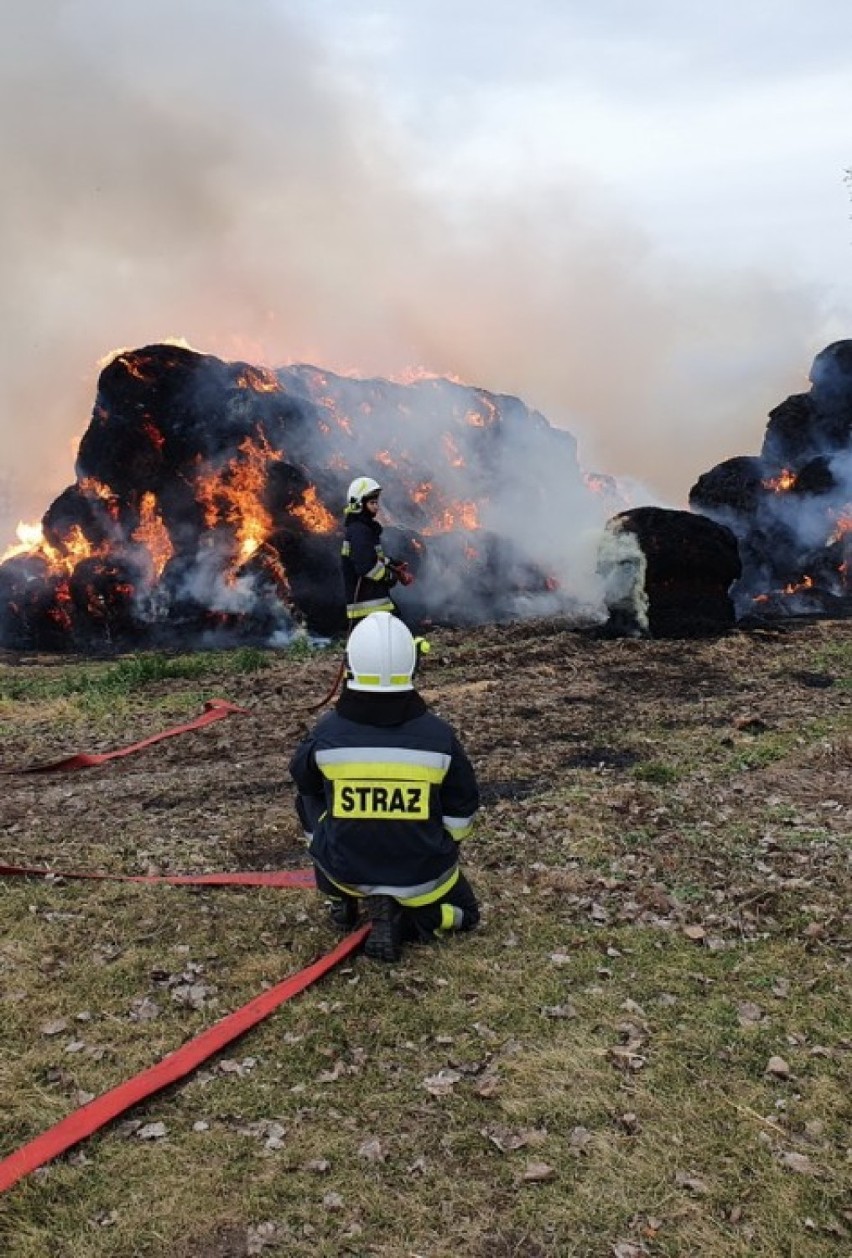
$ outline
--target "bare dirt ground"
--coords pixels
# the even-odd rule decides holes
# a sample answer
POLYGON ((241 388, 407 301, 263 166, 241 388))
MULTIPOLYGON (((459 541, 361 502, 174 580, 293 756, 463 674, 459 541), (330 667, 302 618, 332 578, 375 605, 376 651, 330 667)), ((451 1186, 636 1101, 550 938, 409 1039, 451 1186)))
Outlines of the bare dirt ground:
MULTIPOLYGON (((469 858, 490 868, 527 867, 569 834, 586 848, 606 825, 602 807, 638 830, 645 826, 656 873, 707 861, 677 843, 670 811, 650 788, 664 785, 677 800, 678 819, 700 829, 730 818, 741 828, 774 797, 797 812, 795 830, 814 823, 831 835, 849 833, 849 742, 805 738, 823 719, 834 728, 852 709, 846 665, 852 622, 790 623, 708 642, 599 641, 549 623, 468 631, 441 631, 422 669, 418 685, 429 702, 456 726, 477 768, 492 841, 469 858), (527 827, 525 842, 507 852, 499 843, 502 817, 527 827), (573 795, 591 788, 598 807, 580 818, 573 795)), ((125 872, 304 865, 304 850, 292 811, 287 763, 297 737, 315 718, 308 711, 335 677, 336 656, 293 661, 282 655, 257 674, 226 679, 218 691, 248 712, 87 773, 8 777, 4 780, 0 819, 7 859, 55 865, 97 849, 109 857, 108 868, 125 872), (117 834, 116 800, 121 802, 121 827, 117 834)), ((191 715, 198 682, 173 679, 147 687, 139 703, 94 730, 86 721, 33 715, 0 744, 5 765, 35 764, 75 750, 102 751, 163 729, 166 712, 185 694, 184 716, 191 715)), ((22 671, 63 669, 65 659, 20 665, 22 671)), ((774 860, 776 873, 796 858, 788 849, 774 860)))
MULTIPOLYGON (((283 1031, 312 1046, 291 1080, 277 1063, 273 1105, 247 1069, 222 1104, 206 1099, 203 1121, 221 1132, 199 1207, 172 1180, 177 1163, 152 1152, 145 1173, 171 1200, 153 1215, 105 1173, 87 1185, 71 1160, 31 1178, 8 1198, 4 1252, 23 1258, 51 1252, 220 1258, 255 1253, 527 1255, 824 1255, 852 1251, 849 1208, 852 1034, 849 1013, 852 799, 852 622, 800 621, 691 642, 603 641, 551 622, 434 633, 419 683, 423 694, 457 729, 478 771, 484 802, 477 836, 466 846, 466 868, 484 903, 483 931, 444 950, 416 950, 391 975, 358 959, 336 1004, 327 989, 253 1038, 252 1060, 272 1062, 283 1031), (272 1121, 300 1140, 307 1154, 257 1143, 272 1121), (389 1191, 410 1220, 404 1241, 386 1205, 389 1191), (471 1077, 495 1080, 446 1110, 471 1077), (239 1194, 233 1177, 259 1174, 252 1190, 239 1194), (446 1069, 449 1084, 422 1088, 446 1069), (334 1049, 315 1039, 322 1022, 334 1049), (310 1139, 299 1112, 312 1110, 310 1139)), ((296 739, 336 672, 337 657, 269 654, 258 672, 155 681, 95 713, 52 690, 0 700, 0 762, 8 768, 129 743, 191 716, 213 695, 244 705, 246 713, 99 768, 75 773, 0 777, 0 862, 137 873, 302 867, 306 863, 286 768, 296 739)), ((312 893, 170 893, 59 883, 0 885, 6 1029, 0 1040, 3 1090, 13 1089, 0 1156, 63 1115, 79 1092, 98 1093, 257 990, 331 946, 320 904, 312 893), (172 1006, 153 1032, 126 1012, 180 969, 169 949, 187 951, 220 994, 191 1007, 187 1025, 172 1006), (85 1013, 121 1043, 77 1070, 44 1024, 85 1013), (107 991, 87 989, 92 957, 107 970, 122 954, 131 971, 107 991)), ((173 1155, 194 1160, 193 1088, 147 1107, 145 1122, 165 1114, 173 1155)), ((79 662, 6 656, 0 665, 6 683, 58 679, 79 662)), ((92 1155, 104 1166, 135 1166, 149 1149, 107 1134, 92 1155)))

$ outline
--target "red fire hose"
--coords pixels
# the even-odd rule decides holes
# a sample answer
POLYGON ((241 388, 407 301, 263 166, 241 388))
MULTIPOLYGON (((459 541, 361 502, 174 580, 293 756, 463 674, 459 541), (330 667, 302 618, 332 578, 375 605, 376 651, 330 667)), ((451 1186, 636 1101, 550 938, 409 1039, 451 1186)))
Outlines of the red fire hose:
POLYGON ((168 738, 203 727, 233 714, 246 714, 248 710, 221 699, 212 699, 205 702, 203 712, 191 721, 171 728, 124 747, 104 753, 79 753, 50 762, 18 768, 2 768, 0 772, 5 774, 50 772, 94 767, 110 760, 126 756, 168 738))
POLYGON ((0 864, 0 877, 25 876, 69 880, 107 880, 146 884, 166 884, 178 886, 226 886, 230 885, 299 888, 309 888, 315 886, 314 870, 305 868, 274 871, 251 871, 217 872, 188 875, 128 875, 105 872, 86 872, 53 870, 46 868, 0 864))
MULTIPOLYGON (((244 1005, 153 1066, 88 1103, 0 1161, 0 1192, 7 1190, 27 1174, 60 1155, 139 1102, 191 1073, 197 1066, 272 1013, 281 1004, 311 985, 360 946, 370 930, 369 922, 342 940, 332 951, 244 1005)), ((100 872, 58 871, 45 868, 0 864, 0 877, 11 876, 122 881, 147 884, 306 887, 316 885, 312 869, 182 875, 125 875, 100 872)), ((35 773, 87 768, 130 754, 172 736, 207 725, 233 713, 246 713, 245 709, 216 698, 205 703, 203 713, 193 720, 108 753, 78 753, 53 762, 25 767, 0 769, 0 773, 35 773)))
POLYGON ((151 1067, 91 1101, 0 1161, 0 1192, 5 1191, 26 1175, 69 1149, 139 1102, 188 1075, 201 1063, 268 1016, 280 1005, 312 984, 360 946, 371 928, 368 923, 345 938, 330 952, 260 995, 209 1028, 151 1067))

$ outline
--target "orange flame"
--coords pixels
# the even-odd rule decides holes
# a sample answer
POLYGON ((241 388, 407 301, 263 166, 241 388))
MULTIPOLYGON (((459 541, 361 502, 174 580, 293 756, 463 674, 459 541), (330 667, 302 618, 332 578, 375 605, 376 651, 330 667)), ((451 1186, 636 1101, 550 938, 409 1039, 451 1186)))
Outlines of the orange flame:
POLYGON ((410 366, 400 370, 389 377, 392 382, 407 385, 419 382, 436 380, 437 381, 448 381, 460 385, 466 384, 461 378, 452 374, 434 372, 422 367, 410 366))
POLYGON ((263 367, 246 366, 242 372, 238 375, 235 382, 238 387, 262 393, 269 393, 282 391, 282 387, 274 372, 267 368, 263 367))
POLYGON ((78 563, 84 559, 105 553, 106 547, 95 548, 91 545, 79 525, 74 524, 57 545, 52 544, 45 539, 41 525, 27 525, 20 522, 16 529, 20 542, 7 549, 0 561, 4 563, 7 559, 24 555, 29 555, 43 559, 54 573, 65 573, 70 575, 78 563))
POLYGON ((207 528, 214 528, 224 522, 230 525, 235 534, 239 561, 244 563, 263 542, 272 530, 273 524, 271 516, 262 503, 262 495, 266 484, 268 463, 282 459, 282 454, 270 447, 265 436, 256 441, 247 436, 239 447, 239 453, 223 469, 200 476, 196 483, 196 499, 203 508, 207 528))
POLYGON ((158 579, 174 551, 169 533, 160 513, 155 495, 149 491, 142 496, 140 504, 140 522, 131 539, 145 545, 150 555, 155 575, 158 579))
POLYGON ((420 530, 427 535, 449 531, 459 528, 470 530, 476 530, 480 528, 477 503, 470 501, 463 501, 446 508, 427 526, 420 530))
POLYGON ((795 474, 790 469, 785 469, 776 477, 767 479, 762 481, 763 488, 771 490, 777 493, 787 492, 795 486, 797 478, 795 474))
POLYGON ((805 575, 800 582, 792 582, 783 587, 782 593, 786 595, 793 595, 805 591, 814 587, 814 580, 810 575, 805 575))
POLYGON ((16 530, 17 542, 10 545, 0 556, 0 564, 12 558, 31 553, 38 552, 45 543, 41 523, 29 524, 19 520, 16 530))
POLYGON ((442 442, 448 462, 452 467, 465 467, 465 462, 459 451, 456 443, 451 434, 445 434, 442 439, 442 442))
POLYGON ((336 525, 335 518, 319 500, 315 486, 309 486, 305 491, 301 503, 292 509, 292 513, 313 533, 325 534, 333 531, 336 525))
POLYGON ((843 514, 838 517, 836 521, 836 526, 832 533, 828 539, 828 544, 832 544, 840 541, 848 535, 852 536, 852 507, 849 515, 843 514))
POLYGON ((474 427, 488 427, 495 423, 499 417, 498 407, 493 400, 485 396, 480 395, 478 399, 479 405, 482 409, 471 409, 465 416, 465 422, 474 427))

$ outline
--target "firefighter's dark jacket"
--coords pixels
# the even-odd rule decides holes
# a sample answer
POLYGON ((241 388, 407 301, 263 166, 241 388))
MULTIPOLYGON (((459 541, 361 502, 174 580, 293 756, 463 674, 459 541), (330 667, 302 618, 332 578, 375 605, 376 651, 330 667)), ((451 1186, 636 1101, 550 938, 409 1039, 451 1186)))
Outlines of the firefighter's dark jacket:
POLYGON ((396 579, 390 569, 381 542, 382 526, 363 509, 357 513, 347 515, 345 522, 345 533, 341 551, 341 563, 348 617, 350 621, 358 620, 375 611, 394 611, 395 604, 388 594, 396 579))
POLYGON ((388 894, 411 906, 432 903, 446 894, 458 878, 459 841, 469 835, 480 800, 475 772, 452 727, 428 709, 416 691, 376 695, 345 689, 334 711, 325 715, 296 749, 289 770, 299 792, 298 813, 311 840, 309 850, 318 867, 341 889, 360 895, 388 894))

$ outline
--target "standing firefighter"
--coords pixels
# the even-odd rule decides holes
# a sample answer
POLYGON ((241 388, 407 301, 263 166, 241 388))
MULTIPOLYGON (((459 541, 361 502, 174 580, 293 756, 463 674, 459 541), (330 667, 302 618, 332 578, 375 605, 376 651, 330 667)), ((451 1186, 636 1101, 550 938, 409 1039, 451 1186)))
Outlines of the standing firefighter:
POLYGON ((396 612, 396 606, 389 592, 398 580, 407 585, 411 579, 406 565, 388 558, 383 551, 381 537, 383 529, 377 518, 381 486, 371 478, 363 476, 355 479, 349 486, 347 504, 345 508, 345 535, 341 550, 341 562, 347 609, 347 616, 350 627, 368 615, 377 611, 396 612))
POLYGON ((362 903, 373 925, 364 949, 373 960, 398 962, 404 941, 427 941, 455 930, 468 931, 479 923, 479 909, 473 890, 459 867, 459 843, 471 832, 480 797, 474 770, 452 727, 429 709, 412 684, 418 649, 408 628, 388 612, 376 612, 355 625, 347 643, 348 679, 334 711, 327 713, 297 748, 289 768, 298 790, 297 811, 308 836, 319 889, 330 899, 331 919, 338 929, 354 929, 362 903))

